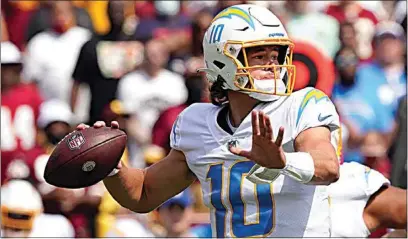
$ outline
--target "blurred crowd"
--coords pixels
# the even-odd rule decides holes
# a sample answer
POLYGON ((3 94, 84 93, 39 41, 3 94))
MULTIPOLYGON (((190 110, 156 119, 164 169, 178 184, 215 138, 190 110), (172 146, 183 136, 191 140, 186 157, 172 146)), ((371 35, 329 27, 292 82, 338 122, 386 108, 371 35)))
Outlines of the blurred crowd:
POLYGON ((125 164, 141 168, 147 167, 163 158, 169 150, 169 137, 172 125, 179 113, 189 105, 198 102, 209 102, 207 80, 195 72, 197 68, 204 67, 202 38, 213 17, 225 7, 242 3, 260 4, 269 8, 281 19, 295 45, 294 63, 297 68, 296 89, 314 85, 330 96, 337 107, 342 123, 342 160, 360 162, 378 170, 391 180, 394 185, 406 188, 407 103, 406 92, 407 63, 406 58, 406 28, 407 22, 406 1, 161 1, 157 0, 137 1, 21 1, 3 0, 1 18, 1 166, 2 236, 63 237, 211 237, 209 210, 204 206, 198 182, 168 201, 153 212, 146 214, 135 214, 117 204, 101 183, 84 189, 69 189, 57 188, 45 182, 43 174, 48 157, 57 143, 81 122, 92 124, 97 120, 110 121, 117 120, 128 136, 128 144, 122 159, 125 164))

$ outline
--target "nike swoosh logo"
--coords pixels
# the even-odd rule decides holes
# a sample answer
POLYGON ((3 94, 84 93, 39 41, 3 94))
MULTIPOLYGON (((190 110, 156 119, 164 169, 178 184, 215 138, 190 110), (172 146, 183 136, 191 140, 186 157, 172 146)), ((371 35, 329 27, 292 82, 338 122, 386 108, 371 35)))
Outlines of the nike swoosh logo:
POLYGON ((321 122, 330 117, 331 116, 333 115, 329 114, 331 115, 327 115, 322 117, 320 113, 319 115, 318 118, 318 120, 321 122))
POLYGON ((235 29, 233 30, 240 31, 245 31, 250 28, 247 26, 241 29, 235 29))

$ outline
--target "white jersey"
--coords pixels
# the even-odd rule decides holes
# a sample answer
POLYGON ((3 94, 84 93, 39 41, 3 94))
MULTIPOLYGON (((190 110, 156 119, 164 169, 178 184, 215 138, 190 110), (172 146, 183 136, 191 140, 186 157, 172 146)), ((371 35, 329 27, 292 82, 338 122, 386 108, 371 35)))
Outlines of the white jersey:
POLYGON ((370 233, 363 219, 363 212, 369 198, 383 186, 391 183, 381 173, 363 165, 353 162, 349 163, 343 163, 340 167, 340 177, 338 181, 328 186, 331 204, 330 209, 331 213, 332 233, 332 237, 366 237, 370 235, 370 233))
MULTIPOLYGON (((201 183, 202 187, 204 203, 211 209, 211 217, 213 236, 220 237, 248 237, 252 236, 269 237, 326 237, 330 236, 329 204, 327 186, 305 185, 281 174, 272 184, 254 184, 245 177, 254 165, 251 161, 233 154, 228 150, 228 144, 233 142, 247 151, 251 148, 252 138, 251 115, 247 116, 232 135, 224 131, 217 123, 217 117, 222 107, 204 103, 198 103, 190 106, 181 113, 175 123, 171 135, 171 147, 184 153, 189 167, 201 183)), ((294 141, 300 132, 313 127, 326 126, 333 132, 333 144, 337 149, 337 141, 339 137, 334 137, 339 126, 339 118, 334 106, 326 95, 322 92, 313 88, 306 88, 272 102, 258 104, 254 109, 261 110, 270 116, 273 132, 277 132, 280 126, 286 127, 282 146, 286 152, 294 152, 294 141)))

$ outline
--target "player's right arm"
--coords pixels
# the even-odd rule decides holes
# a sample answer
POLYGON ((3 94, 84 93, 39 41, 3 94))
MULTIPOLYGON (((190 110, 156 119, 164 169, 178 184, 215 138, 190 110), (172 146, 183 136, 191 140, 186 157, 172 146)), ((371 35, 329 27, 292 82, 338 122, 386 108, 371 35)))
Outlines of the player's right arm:
MULTIPOLYGON (((131 168, 121 164, 118 174, 105 178, 103 181, 107 189, 114 199, 122 206, 138 213, 146 213, 153 210, 170 198, 178 194, 194 182, 196 178, 188 167, 184 153, 178 150, 172 149, 168 155, 164 159, 153 165, 145 169, 131 168)), ((101 127, 106 126, 104 122, 99 121, 94 124, 94 127, 101 127)), ((114 121, 111 127, 118 128, 118 123, 114 121)), ((81 125, 77 129, 81 129, 87 126, 81 125)))
POLYGON ((104 183, 109 192, 118 203, 131 210, 138 213, 146 213, 155 209, 168 199, 178 194, 194 182, 195 177, 188 167, 183 153, 177 150, 172 149, 168 155, 162 160, 145 169, 131 168, 123 166, 116 175, 105 178, 104 183))

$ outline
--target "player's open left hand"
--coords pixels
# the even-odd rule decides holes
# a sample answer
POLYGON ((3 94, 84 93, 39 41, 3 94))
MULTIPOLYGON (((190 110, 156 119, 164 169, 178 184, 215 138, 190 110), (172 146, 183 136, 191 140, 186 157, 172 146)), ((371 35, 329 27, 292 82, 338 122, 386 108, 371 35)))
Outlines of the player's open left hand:
POLYGON ((248 151, 232 146, 230 147, 230 151, 235 154, 249 159, 260 165, 264 167, 270 168, 274 168, 279 169, 285 167, 286 163, 286 160, 284 152, 282 148, 282 144, 284 131, 283 127, 280 127, 277 138, 273 142, 273 132, 269 116, 262 112, 254 111, 252 113, 252 128, 253 132, 252 139, 252 149, 248 151))

